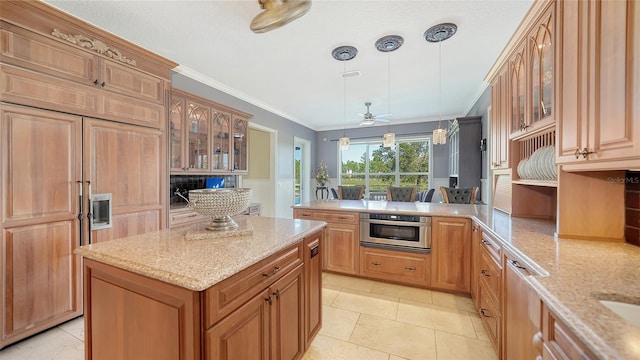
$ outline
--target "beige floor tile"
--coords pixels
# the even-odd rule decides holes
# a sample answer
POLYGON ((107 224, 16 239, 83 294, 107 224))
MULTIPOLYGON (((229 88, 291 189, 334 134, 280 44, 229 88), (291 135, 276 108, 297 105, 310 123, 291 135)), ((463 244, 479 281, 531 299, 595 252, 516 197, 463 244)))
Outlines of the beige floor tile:
POLYGON ((356 312, 341 309, 325 305, 323 305, 322 312, 322 327, 319 334, 321 334, 345 341, 348 341, 352 333, 360 314, 356 312))
POLYGON ((386 360, 390 357, 388 353, 378 351, 365 347, 339 340, 323 335, 318 335, 312 343, 309 349, 303 357, 302 360, 386 360))
POLYGON ((370 291, 375 281, 365 279, 335 274, 329 273, 323 273, 323 285, 329 285, 336 286, 342 288, 350 289, 368 292, 370 291))
POLYGON ((374 316, 364 314, 360 316, 349 342, 365 346, 409 359, 436 359, 435 336, 435 331, 431 329, 407 324, 374 316))
POLYGON ((395 319, 396 317, 398 306, 398 300, 397 298, 360 291, 348 289, 343 289, 335 298, 331 306, 360 313, 373 315, 389 319, 395 319))
POLYGON ((474 329, 476 332, 477 338, 480 340, 486 341, 490 341, 490 338, 489 338, 485 328, 480 317, 479 316, 475 316, 471 313, 470 316, 474 329))
POLYGON ((432 302, 434 305, 438 305, 476 313, 475 307, 471 298, 467 296, 447 293, 436 291, 432 291, 432 302))
MULTIPOLYGON (((389 360, 408 360, 405 358, 401 357, 391 354, 389 358, 389 360)), ((432 359, 435 360, 435 358, 432 359)), ((426 358, 425 360, 427 360, 426 358)))
POLYGON ((398 308, 397 320, 406 323, 429 328, 448 332, 472 338, 476 338, 476 333, 474 329, 468 312, 452 308, 410 301, 401 299, 398 308))
POLYGON ((58 328, 54 328, 38 335, 14 344, 0 351, 0 358, 3 360, 84 360, 84 343, 73 336, 58 328))
POLYGON ((341 288, 339 287, 326 284, 323 284, 322 291, 322 304, 327 305, 331 305, 331 304, 337 295, 340 291, 341 288))
POLYGON ((80 340, 84 342, 84 317, 81 317, 74 319, 67 322, 58 326, 62 330, 80 340))
POLYGON ((437 360, 464 360, 468 359, 481 360, 497 360, 497 355, 490 342, 475 339, 471 339, 463 336, 436 331, 437 360))
POLYGON ((422 289, 399 285, 386 283, 376 282, 371 289, 371 293, 385 295, 399 298, 409 300, 426 303, 432 303, 431 290, 422 289))

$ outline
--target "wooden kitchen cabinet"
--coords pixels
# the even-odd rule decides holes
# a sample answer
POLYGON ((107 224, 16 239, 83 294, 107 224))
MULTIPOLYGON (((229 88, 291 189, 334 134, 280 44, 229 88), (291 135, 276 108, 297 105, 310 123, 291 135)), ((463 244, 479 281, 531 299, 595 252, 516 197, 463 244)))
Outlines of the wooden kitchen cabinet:
POLYGON ((169 154, 171 174, 221 174, 232 173, 240 175, 247 173, 248 154, 247 149, 248 123, 249 115, 177 89, 172 89, 168 116, 170 133, 169 154))
POLYGON ((0 160, 1 181, 4 186, 1 195, 3 216, 2 233, 2 282, 3 306, 1 315, 3 324, 0 348, 11 343, 82 314, 80 258, 72 253, 80 245, 79 191, 75 181, 82 178, 82 121, 82 117, 11 105, 0 104, 0 144, 3 156, 0 160))
POLYGON ((323 247, 324 251, 323 264, 323 269, 329 271, 353 275, 359 274, 359 250, 360 234, 359 213, 351 212, 341 212, 335 211, 327 212, 304 209, 294 209, 294 218, 311 220, 324 221, 328 224, 324 231, 325 233, 323 247))
POLYGON ((543 302, 542 305, 542 336, 543 342, 542 355, 542 359, 549 360, 576 360, 599 359, 593 353, 573 332, 570 328, 559 319, 543 302))
POLYGON ((509 89, 509 81, 508 64, 505 64, 491 83, 491 100, 492 104, 491 108, 490 141, 489 145, 491 157, 491 161, 490 165, 491 169, 503 169, 509 167, 509 120, 511 117, 508 111, 510 108, 508 99, 509 89))
POLYGON ((480 249, 482 237, 482 229, 479 224, 474 221, 472 225, 471 246, 471 267, 470 290, 471 296, 475 307, 478 312, 480 307, 479 302, 479 286, 480 264, 480 249))
POLYGON ((369 247, 360 247, 360 275, 366 277, 422 287, 429 287, 430 281, 430 254, 426 254, 398 251, 369 247))
POLYGON ((446 217, 432 217, 431 272, 431 288, 463 292, 470 292, 471 260, 471 222, 469 218, 446 217))
POLYGON ((305 267, 305 303, 307 307, 305 313, 305 327, 304 331, 305 343, 305 348, 308 348, 322 326, 322 265, 323 249, 321 244, 322 238, 322 231, 305 238, 303 246, 305 267))
POLYGON ((539 330, 541 311, 541 303, 525 279, 526 276, 535 275, 523 263, 507 252, 504 252, 504 281, 503 285, 504 299, 504 304, 502 316, 504 321, 503 342, 503 359, 535 359, 539 354, 534 345, 533 338, 539 330))
POLYGON ((560 69, 556 87, 560 90, 557 97, 560 108, 558 131, 557 161, 565 171, 588 171, 636 168, 640 160, 640 46, 636 36, 640 31, 640 5, 635 1, 558 1, 558 38, 560 42, 556 59, 560 69))
POLYGON ((479 249, 479 261, 476 276, 478 283, 477 303, 480 317, 490 339, 500 358, 503 337, 502 310, 503 273, 501 260, 502 248, 499 242, 488 231, 483 231, 480 236, 479 249))

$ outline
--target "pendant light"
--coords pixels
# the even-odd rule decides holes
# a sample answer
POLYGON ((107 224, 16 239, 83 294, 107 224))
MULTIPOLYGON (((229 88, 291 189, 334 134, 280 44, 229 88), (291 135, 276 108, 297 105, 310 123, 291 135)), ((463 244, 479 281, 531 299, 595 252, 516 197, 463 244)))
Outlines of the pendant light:
MULTIPOLYGON (((390 115, 390 92, 391 76, 390 72, 391 66, 390 64, 391 52, 396 50, 402 45, 404 40, 401 36, 397 35, 389 35, 381 38, 376 41, 375 46, 378 51, 388 53, 388 112, 390 115)), ((395 133, 392 132, 388 124, 387 131, 383 136, 383 147, 391 147, 395 146, 395 133)))
POLYGON ((259 5, 264 11, 259 14, 251 21, 250 28, 254 33, 264 33, 283 26, 307 13, 311 6, 311 0, 297 0, 293 1, 283 0, 258 0, 259 5))
POLYGON ((350 140, 346 133, 346 77, 348 76, 346 72, 346 62, 354 58, 357 54, 357 49, 352 46, 340 46, 342 47, 335 48, 332 52, 332 57, 337 60, 343 62, 343 71, 341 75, 343 79, 343 136, 339 140, 339 144, 340 150, 344 151, 349 149, 350 144, 350 140))
POLYGON ((457 30, 457 25, 450 23, 442 23, 429 28, 424 34, 425 40, 429 42, 437 42, 439 47, 439 117, 438 128, 433 131, 432 141, 434 145, 441 144, 446 144, 447 134, 446 128, 441 128, 442 114, 442 54, 441 45, 442 41, 447 40, 455 34, 457 30))

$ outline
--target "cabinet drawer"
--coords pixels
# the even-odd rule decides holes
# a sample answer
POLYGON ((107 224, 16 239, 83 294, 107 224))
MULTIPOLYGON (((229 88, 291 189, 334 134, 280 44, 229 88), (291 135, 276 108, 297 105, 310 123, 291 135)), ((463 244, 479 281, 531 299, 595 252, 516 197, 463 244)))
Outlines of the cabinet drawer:
POLYGON ((479 287, 480 299, 480 317, 484 325, 488 335, 495 348, 498 353, 500 348, 501 314, 497 305, 492 301, 490 296, 486 296, 487 287, 482 282, 479 287))
POLYGON ((313 220, 320 220, 321 216, 321 213, 314 211, 298 209, 294 209, 294 215, 293 217, 298 219, 313 220))
POLYGON ((360 267, 361 275, 369 277, 403 283, 425 286, 429 286, 430 272, 430 258, 429 254, 421 254, 407 253, 371 248, 361 248, 360 260, 360 267))
POLYGON ((199 214, 193 211, 186 209, 187 210, 170 211, 169 226, 172 227, 189 224, 195 222, 203 221, 209 219, 208 217, 199 214))
POLYGON ((497 263, 500 263, 502 255, 502 246, 494 237, 484 231, 482 234, 481 248, 486 250, 493 258, 497 263))
POLYGON ((204 294, 204 327, 208 328, 261 291, 262 291, 278 279, 303 262, 303 258, 302 243, 294 246, 273 255, 267 258, 206 290, 204 294))
POLYGON ((501 279, 502 271, 499 265, 494 261, 492 257, 483 247, 480 252, 479 282, 485 286, 485 293, 484 295, 492 297, 494 302, 499 305, 500 303, 501 279))
POLYGON ((329 211, 325 212, 310 210, 298 209, 294 209, 294 218, 304 219, 311 220, 324 221, 329 223, 344 224, 359 224, 359 213, 355 212, 335 212, 329 211))

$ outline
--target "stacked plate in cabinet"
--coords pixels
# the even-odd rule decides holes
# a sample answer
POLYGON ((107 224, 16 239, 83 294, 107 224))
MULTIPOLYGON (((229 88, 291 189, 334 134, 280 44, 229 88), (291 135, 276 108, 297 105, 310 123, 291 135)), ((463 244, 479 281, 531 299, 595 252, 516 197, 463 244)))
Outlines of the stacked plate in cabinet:
POLYGON ((518 163, 517 172, 520 178, 524 180, 543 180, 548 181, 557 180, 557 169, 555 159, 555 148, 552 146, 548 146, 536 150, 529 158, 523 159, 518 163))

